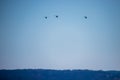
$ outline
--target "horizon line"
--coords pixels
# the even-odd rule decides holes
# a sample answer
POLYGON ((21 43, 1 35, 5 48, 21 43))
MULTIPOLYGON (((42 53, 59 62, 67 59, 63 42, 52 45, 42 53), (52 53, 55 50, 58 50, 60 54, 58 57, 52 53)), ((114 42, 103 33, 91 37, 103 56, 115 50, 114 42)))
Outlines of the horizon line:
POLYGON ((10 71, 15 70, 49 70, 62 71, 67 71, 65 70, 73 71, 77 70, 88 71, 120 71, 120 70, 99 70, 101 69, 96 70, 92 69, 55 69, 43 68, 22 68, 20 69, 0 69, 1 70, 12 70, 10 71))

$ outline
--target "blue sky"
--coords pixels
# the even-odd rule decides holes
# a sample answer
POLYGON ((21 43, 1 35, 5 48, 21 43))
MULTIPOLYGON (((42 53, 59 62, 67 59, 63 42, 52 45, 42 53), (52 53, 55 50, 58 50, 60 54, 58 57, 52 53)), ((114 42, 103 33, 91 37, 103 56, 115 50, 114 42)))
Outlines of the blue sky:
POLYGON ((34 68, 57 69, 83 69, 104 70, 120 70, 120 34, 120 1, 118 0, 63 0, 0 0, 0 39, 0 69, 13 69, 34 68), (55 15, 59 15, 59 18, 55 18, 55 15), (48 19, 43 18, 47 15, 48 19), (85 16, 89 17, 86 19, 83 17, 85 16))

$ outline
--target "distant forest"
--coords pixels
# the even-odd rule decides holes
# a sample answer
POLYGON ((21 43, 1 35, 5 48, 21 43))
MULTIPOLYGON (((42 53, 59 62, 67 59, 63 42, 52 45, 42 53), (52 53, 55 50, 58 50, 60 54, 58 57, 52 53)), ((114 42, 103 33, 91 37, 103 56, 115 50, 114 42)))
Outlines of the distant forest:
POLYGON ((18 69, 16 70, 0 70, 0 80, 120 80, 120 71, 103 71, 99 70, 101 71, 85 70, 57 70, 41 69, 18 69))

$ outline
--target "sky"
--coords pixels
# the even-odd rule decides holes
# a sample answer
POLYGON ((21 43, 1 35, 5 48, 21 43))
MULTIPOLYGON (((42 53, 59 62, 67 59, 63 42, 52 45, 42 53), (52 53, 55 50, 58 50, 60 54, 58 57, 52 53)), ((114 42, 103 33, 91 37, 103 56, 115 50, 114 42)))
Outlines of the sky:
POLYGON ((30 69, 28 68, 37 69, 39 68, 44 69, 81 69, 104 70, 120 70, 120 0, 0 0, 0 69, 30 69), (58 18, 54 17, 58 14, 58 18), (87 15, 87 19, 83 18, 87 15), (45 19, 45 17, 46 16, 49 18, 45 19))

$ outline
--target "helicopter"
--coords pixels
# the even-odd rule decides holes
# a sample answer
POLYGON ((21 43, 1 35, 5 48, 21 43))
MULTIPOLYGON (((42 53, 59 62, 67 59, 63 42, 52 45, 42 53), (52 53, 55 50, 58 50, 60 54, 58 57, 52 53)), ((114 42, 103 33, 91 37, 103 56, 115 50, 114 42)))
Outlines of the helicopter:
POLYGON ((45 20, 46 19, 49 17, 45 16, 45 20))
POLYGON ((58 18, 60 16, 57 15, 54 17, 58 18))
POLYGON ((85 19, 87 19, 87 16, 84 16, 85 19))

